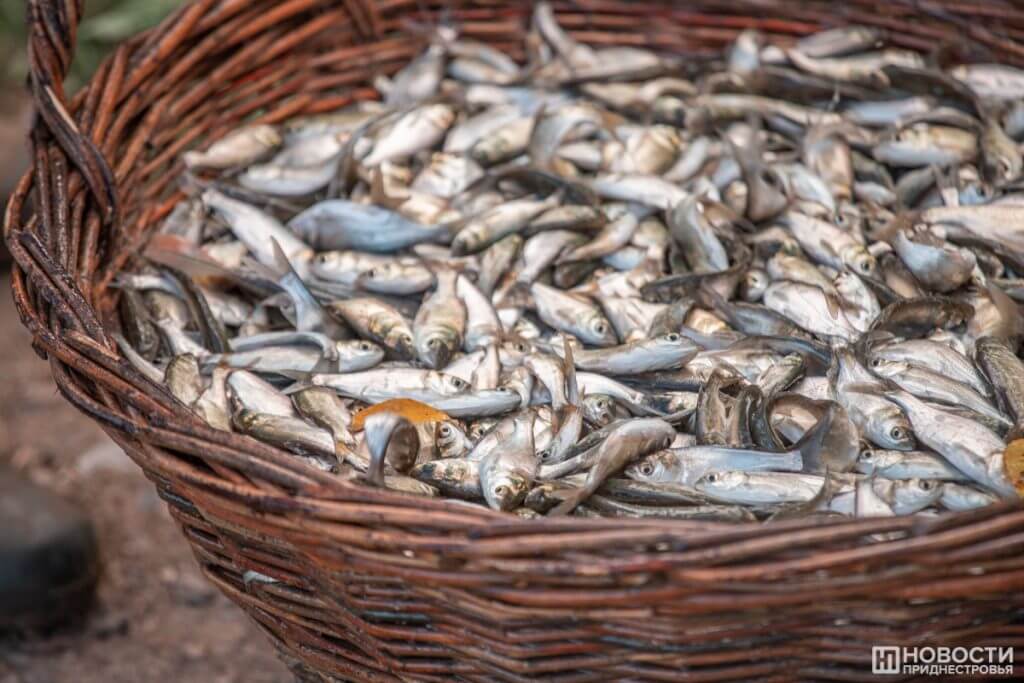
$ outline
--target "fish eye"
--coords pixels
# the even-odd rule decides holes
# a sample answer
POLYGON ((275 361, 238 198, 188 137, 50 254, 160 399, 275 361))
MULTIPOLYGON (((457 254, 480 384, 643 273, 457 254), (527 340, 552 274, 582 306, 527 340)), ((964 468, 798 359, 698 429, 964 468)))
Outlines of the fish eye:
POLYGON ((872 367, 881 367, 882 365, 882 359, 876 357, 871 360, 871 363, 872 367))
POLYGON ((375 279, 379 274, 377 268, 370 268, 364 272, 364 276, 368 279, 375 279))
POLYGON ((681 341, 681 336, 676 333, 669 333, 664 336, 666 341, 674 343, 681 341))
POLYGON ((640 473, 644 476, 652 476, 654 473, 654 465, 649 461, 641 464, 638 469, 640 473))
POLYGON ((495 487, 493 491, 494 495, 499 498, 504 497, 510 494, 511 492, 510 488, 503 484, 495 487))
POLYGON ((865 273, 870 273, 873 269, 873 263, 871 259, 865 258, 860 261, 859 266, 860 270, 865 273))
POLYGON ((464 388, 468 386, 468 383, 461 379, 457 377, 451 377, 452 385, 457 388, 464 388))
POLYGON ((514 350, 524 353, 528 352, 529 348, 525 343, 519 342, 514 343, 514 350))
POLYGON ((919 480, 919 487, 925 491, 929 491, 934 490, 935 486, 934 482, 927 480, 919 480))
POLYGON ((368 352, 374 350, 374 346, 368 342, 364 341, 360 342, 358 346, 359 350, 368 352))
POLYGON ((708 473, 705 478, 708 483, 715 483, 719 481, 719 475, 716 473, 708 473))
POLYGON ((450 436, 452 431, 450 426, 445 424, 440 426, 439 431, 440 436, 445 437, 450 436))
POLYGON ((862 448, 860 454, 860 458, 866 460, 871 461, 874 457, 874 452, 872 448, 868 446, 862 448))
POLYGON ((426 343, 430 348, 435 349, 442 345, 442 340, 439 338, 432 338, 426 343))
POLYGON ((607 332, 607 326, 603 321, 599 321, 594 324, 593 329, 597 334, 602 335, 607 332))
POLYGON ((890 431, 890 435, 892 439, 899 440, 903 439, 906 435, 903 429, 897 426, 898 427, 893 427, 890 431))

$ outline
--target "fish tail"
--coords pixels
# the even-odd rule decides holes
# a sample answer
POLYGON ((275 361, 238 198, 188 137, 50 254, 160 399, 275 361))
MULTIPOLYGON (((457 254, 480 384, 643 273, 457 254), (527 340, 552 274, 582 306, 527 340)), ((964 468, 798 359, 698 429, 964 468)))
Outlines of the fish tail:
POLYGON ((530 283, 522 281, 516 280, 506 290, 502 304, 508 306, 526 306, 532 301, 532 297, 530 283))
POLYGON ((802 457, 803 471, 818 472, 827 470, 822 459, 822 454, 824 447, 824 441, 830 433, 834 419, 834 409, 830 408, 822 416, 814 427, 806 432, 803 436, 794 446, 790 453, 795 453, 802 457))
POLYGON ((728 309, 728 303, 725 298, 711 287, 706 280, 701 280, 698 285, 695 293, 698 301, 701 305, 719 313, 728 309))
POLYGON ((795 519, 807 516, 827 505, 835 496, 839 484, 834 473, 826 469, 824 474, 822 487, 815 496, 808 501, 801 503, 783 505, 775 512, 768 517, 766 521, 779 521, 787 519, 795 519))
POLYGON ((303 390, 317 386, 312 380, 314 373, 310 372, 287 370, 276 370, 275 373, 283 376, 294 381, 293 383, 282 390, 283 394, 290 395, 303 390))
POLYGON ((563 516, 570 513, 591 495, 591 491, 587 488, 582 488, 572 492, 550 511, 548 513, 548 517, 563 516))
POLYGON ((294 274, 298 277, 294 270, 290 261, 280 245, 277 239, 272 237, 271 241, 273 249, 274 265, 274 270, 278 274, 277 279, 280 279, 289 274, 294 274))

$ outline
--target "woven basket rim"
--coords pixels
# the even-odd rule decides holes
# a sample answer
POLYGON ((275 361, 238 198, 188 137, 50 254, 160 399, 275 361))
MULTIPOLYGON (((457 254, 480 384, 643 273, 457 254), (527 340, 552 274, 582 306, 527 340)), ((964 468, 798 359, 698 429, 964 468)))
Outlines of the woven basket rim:
MULTIPOLYGON (((237 482, 230 482, 238 498, 269 509, 303 510, 312 500, 327 503, 337 497, 413 509, 477 520, 479 527, 498 527, 507 535, 537 536, 568 529, 599 534, 611 526, 631 532, 660 531, 673 539, 690 535, 698 529, 712 532, 758 530, 765 535, 827 528, 842 533, 874 528, 880 533, 895 530, 917 534, 1018 512, 1022 507, 1017 502, 1001 503, 983 511, 945 512, 928 519, 913 518, 883 519, 815 518, 758 522, 724 522, 612 518, 526 519, 447 499, 419 497, 345 481, 332 480, 303 465, 288 467, 289 454, 244 436, 211 430, 192 414, 168 409, 157 399, 165 414, 149 414, 149 432, 173 433, 184 444, 183 433, 209 446, 235 447, 297 485, 271 493, 237 482)), ((37 346, 79 373, 85 366, 117 375, 127 367, 105 333, 98 315, 89 317, 90 301, 108 307, 113 293, 107 288, 82 290, 83 277, 70 275, 49 253, 44 242, 32 232, 39 227, 36 213, 23 223, 21 217, 30 189, 37 185, 40 169, 38 164, 23 177, 7 210, 4 235, 16 257, 15 294, 24 323, 31 329, 37 346), (30 313, 28 288, 48 280, 43 296, 74 329, 60 338, 30 313)), ((95 78, 77 94, 66 108, 80 116, 83 107, 96 98, 96 82, 114 70, 126 70, 132 54, 156 49, 185 22, 200 34, 217 16, 207 11, 222 4, 242 12, 238 3, 207 0, 181 9, 159 26, 127 41, 119 52, 106 60, 95 78)), ((79 181, 79 198, 88 186, 96 210, 112 219, 116 212, 116 192, 103 188, 105 173, 89 166, 98 164, 85 153, 96 146, 80 134, 68 147, 73 168, 59 169, 79 181)), ((84 392, 74 395, 61 387, 70 400, 109 428, 120 429, 132 435, 144 435, 146 430, 112 414, 84 392)), ((728 26, 730 31, 747 26, 780 26, 789 31, 811 31, 818 23, 786 21, 776 18, 754 18, 726 13, 712 16, 706 23, 728 26)), ((381 15, 400 0, 360 3, 363 29, 371 33, 382 24, 381 15)), ((50 36, 41 36, 38 31, 31 38, 35 55, 49 51, 54 62, 69 59, 71 44, 56 45, 50 36)), ((48 99, 35 92, 42 114, 35 129, 41 143, 48 140, 46 110, 61 102, 62 93, 48 99)), ((582 39, 596 35, 574 25, 573 17, 593 18, 584 10, 558 5, 572 32, 582 39)), ((395 33, 364 38, 361 51, 390 43, 395 33)), ((841 12, 839 19, 854 17, 866 19, 861 6, 872 4, 860 0, 841 12)), ((614 17, 625 13, 629 3, 600 2, 614 17)), ((117 376, 126 385, 136 387, 135 399, 145 393, 146 382, 117 376)), ((53 82, 52 76, 34 63, 34 84, 53 82)), ((755 1, 738 4, 743 7, 776 6, 772 1, 755 1)), ((163 476, 155 461, 139 464, 163 476)), ((34 9, 42 13, 46 0, 32 0, 34 9)), ((312 6, 317 3, 292 0, 286 6, 312 6)), ((890 26, 894 19, 879 15, 877 23, 890 26)), ((159 399, 162 389, 149 384, 152 395, 159 399)), ((194 484, 209 487, 213 481, 198 479, 194 484)), ((49 165, 41 171, 51 177, 55 170, 49 165)), ((522 9, 512 13, 520 18, 522 9)), ((1024 18, 1024 10, 1014 15, 1024 18)))
MULTIPOLYGON (((445 15, 471 37, 513 49, 531 6, 507 0, 193 0, 157 27, 120 45, 83 90, 69 98, 60 86, 73 56, 81 0, 30 0, 30 88, 38 111, 32 135, 34 165, 8 201, 3 234, 14 259, 11 282, 16 308, 63 396, 101 426, 149 477, 187 538, 205 575, 259 624, 303 681, 493 680, 578 682, 603 680, 864 680, 875 642, 1024 642, 1024 500, 929 517, 779 519, 766 523, 570 517, 526 519, 449 499, 419 497, 340 480, 256 439, 214 429, 125 362, 107 331, 114 296, 107 286, 175 201, 179 153, 245 120, 274 122, 372 97, 365 85, 376 73, 396 69, 422 47, 415 26, 445 15)), ((598 45, 645 45, 706 58, 747 27, 791 39, 824 26, 858 22, 894 31, 898 46, 927 49, 945 40, 980 58, 995 52, 1024 67, 1024 7, 967 0, 851 0, 837 5, 824 0, 654 0, 639 6, 624 0, 559 0, 557 16, 578 39, 598 45)))

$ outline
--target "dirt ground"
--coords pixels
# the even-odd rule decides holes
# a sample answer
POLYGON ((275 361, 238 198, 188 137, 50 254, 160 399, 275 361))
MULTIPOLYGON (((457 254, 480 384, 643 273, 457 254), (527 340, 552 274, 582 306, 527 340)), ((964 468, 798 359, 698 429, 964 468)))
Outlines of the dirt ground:
POLYGON ((63 401, 50 379, 48 366, 30 350, 28 335, 18 321, 11 298, 8 273, 0 273, 0 463, 10 464, 29 478, 76 501, 94 520, 105 563, 96 606, 83 624, 43 639, 0 639, 0 683, 131 683, 174 681, 205 683, 290 683, 293 678, 275 656, 274 648, 241 611, 204 581, 184 540, 143 474, 98 427, 63 401))

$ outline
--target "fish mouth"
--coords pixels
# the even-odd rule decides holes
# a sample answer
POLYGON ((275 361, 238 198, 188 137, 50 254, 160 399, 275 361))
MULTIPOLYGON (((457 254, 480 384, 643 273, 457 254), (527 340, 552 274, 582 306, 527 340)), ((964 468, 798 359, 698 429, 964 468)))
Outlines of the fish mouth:
POLYGON ((387 345, 391 355, 400 360, 411 360, 416 356, 414 344, 412 338, 407 335, 403 334, 387 345))
POLYGON ((447 366, 451 360, 454 353, 452 346, 445 338, 435 336, 429 338, 418 348, 420 360, 433 369, 439 370, 447 366))
POLYGON ((500 511, 507 512, 516 508, 522 501, 525 496, 526 490, 525 482, 514 478, 511 478, 500 483, 491 488, 489 492, 490 502, 497 507, 500 511))
POLYGON ((492 494, 492 498, 498 503, 499 510, 506 512, 511 510, 514 506, 511 495, 508 491, 507 487, 501 486, 497 486, 492 494))

